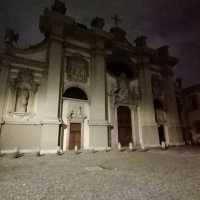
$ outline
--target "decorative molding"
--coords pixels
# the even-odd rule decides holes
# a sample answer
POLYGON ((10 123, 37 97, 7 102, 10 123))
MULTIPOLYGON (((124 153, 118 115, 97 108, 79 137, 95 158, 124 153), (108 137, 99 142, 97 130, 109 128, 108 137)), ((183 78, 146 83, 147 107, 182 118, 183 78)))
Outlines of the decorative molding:
POLYGON ((2 56, 0 55, 2 60, 6 60, 7 63, 8 61, 11 66, 13 64, 14 66, 15 63, 18 64, 29 66, 35 67, 34 68, 39 70, 42 71, 46 70, 48 66, 48 63, 44 62, 37 61, 25 58, 18 57, 13 55, 12 56, 6 55, 2 55, 2 56))
POLYGON ((70 106, 69 104, 70 109, 66 117, 67 118, 69 122, 83 122, 87 117, 84 110, 84 104, 81 104, 77 102, 75 103, 70 102, 70 106))
POLYGON ((88 125, 91 126, 111 126, 112 124, 105 120, 106 121, 96 121, 90 120, 92 121, 88 120, 88 125))

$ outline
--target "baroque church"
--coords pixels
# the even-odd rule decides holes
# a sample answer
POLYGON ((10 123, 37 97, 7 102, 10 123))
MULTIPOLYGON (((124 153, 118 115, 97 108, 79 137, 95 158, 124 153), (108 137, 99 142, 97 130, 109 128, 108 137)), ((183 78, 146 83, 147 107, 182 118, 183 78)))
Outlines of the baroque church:
POLYGON ((5 45, 4 52, 0 54, 0 151, 5 152, 14 152, 17 148, 24 152, 42 151, 48 153, 55 153, 59 147, 64 151, 76 149, 101 150, 109 148, 115 149, 119 143, 123 148, 132 144, 136 148, 159 147, 163 141, 167 146, 184 144, 177 109, 175 87, 174 66, 178 63, 177 59, 169 54, 168 46, 163 46, 157 49, 149 48, 145 37, 141 36, 135 39, 135 43, 131 44, 127 39, 125 31, 118 26, 118 19, 115 15, 115 26, 108 31, 104 30, 104 19, 97 17, 91 21, 91 28, 79 23, 73 18, 66 15, 66 5, 59 0, 55 0, 51 8, 46 8, 40 18, 39 27, 45 39, 40 43, 25 49, 15 47, 19 35, 9 28, 5 34, 5 45))

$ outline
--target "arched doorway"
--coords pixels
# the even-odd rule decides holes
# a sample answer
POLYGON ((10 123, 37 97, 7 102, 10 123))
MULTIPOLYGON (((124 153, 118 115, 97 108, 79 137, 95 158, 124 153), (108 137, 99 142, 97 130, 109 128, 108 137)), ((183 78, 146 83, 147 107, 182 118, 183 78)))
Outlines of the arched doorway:
POLYGON ((123 146, 129 146, 129 143, 132 142, 133 142, 132 136, 132 132, 131 117, 131 112, 129 108, 125 106, 121 106, 117 108, 118 124, 118 142, 123 146))
POLYGON ((87 103, 88 98, 85 92, 81 89, 77 87, 70 87, 64 92, 63 97, 64 101, 63 102, 63 121, 65 129, 63 129, 63 144, 64 150, 74 150, 76 146, 77 149, 84 148, 84 120, 86 115, 85 114, 85 106, 87 103))

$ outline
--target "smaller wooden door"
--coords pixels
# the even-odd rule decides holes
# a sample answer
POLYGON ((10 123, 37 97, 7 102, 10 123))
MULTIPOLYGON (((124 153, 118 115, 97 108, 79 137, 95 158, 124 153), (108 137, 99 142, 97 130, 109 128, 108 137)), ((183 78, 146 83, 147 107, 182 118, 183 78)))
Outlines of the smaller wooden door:
POLYGON ((162 125, 161 124, 158 128, 159 137, 160 145, 162 142, 166 142, 165 135, 164 126, 162 125))
POLYGON ((70 125, 70 129, 69 144, 69 148, 70 150, 74 150, 75 146, 77 146, 79 150, 81 147, 81 124, 79 123, 71 123, 70 125))
POLYGON ((127 147, 125 146, 129 146, 129 143, 133 141, 132 138, 132 133, 131 116, 131 112, 129 108, 125 106, 120 106, 117 111, 118 111, 118 143, 119 141, 121 145, 127 147))

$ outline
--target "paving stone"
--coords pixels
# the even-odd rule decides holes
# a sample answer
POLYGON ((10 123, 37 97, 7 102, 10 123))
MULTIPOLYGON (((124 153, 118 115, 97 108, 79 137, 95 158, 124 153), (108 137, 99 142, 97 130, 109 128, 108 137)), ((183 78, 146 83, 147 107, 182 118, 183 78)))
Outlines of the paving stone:
POLYGON ((116 151, 105 152, 99 152, 95 154, 84 152, 78 156, 73 153, 66 153, 62 156, 52 155, 46 155, 42 157, 37 157, 34 155, 26 154, 18 160, 9 155, 0 158, 0 200, 66 200, 130 200, 199 200, 200 192, 200 148, 186 148, 181 147, 179 148, 171 148, 165 151, 159 150, 151 150, 143 153, 135 151, 134 153, 126 152, 121 153, 116 151))

